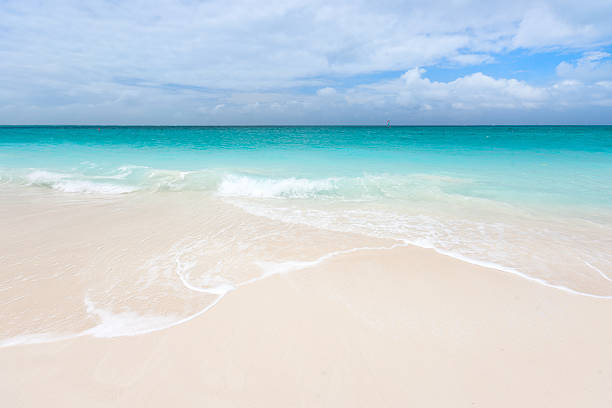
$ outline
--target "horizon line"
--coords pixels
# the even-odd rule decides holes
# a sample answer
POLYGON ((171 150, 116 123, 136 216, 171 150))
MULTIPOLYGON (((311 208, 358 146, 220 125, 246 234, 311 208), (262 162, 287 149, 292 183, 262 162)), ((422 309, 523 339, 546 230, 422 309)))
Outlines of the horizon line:
POLYGON ((96 127, 100 128, 105 127, 381 127, 385 128, 390 127, 556 127, 573 126, 577 127, 598 126, 612 126, 612 123, 606 124, 503 124, 441 124, 437 125, 427 124, 395 125, 357 124, 213 124, 202 125, 192 124, 187 125, 177 124, 80 124, 0 124, 0 127, 96 127))

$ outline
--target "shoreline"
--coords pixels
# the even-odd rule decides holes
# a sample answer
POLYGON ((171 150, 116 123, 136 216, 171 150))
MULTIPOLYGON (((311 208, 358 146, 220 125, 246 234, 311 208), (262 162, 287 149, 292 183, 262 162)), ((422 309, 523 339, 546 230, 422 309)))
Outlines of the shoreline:
MULTIPOLYGON (((246 212, 230 203, 217 199, 203 201, 198 193, 143 194, 97 198, 79 194, 70 195, 30 188, 14 189, 4 185, 0 216, 7 228, 2 244, 7 268, 3 283, 5 312, 0 312, 0 319, 13 323, 4 325, 0 348, 29 344, 39 344, 86 336, 109 338, 140 335, 175 327, 206 313, 231 292, 274 275, 316 267, 345 255, 398 248, 419 249, 431 256, 454 260, 497 273, 519 277, 527 282, 577 296, 606 300, 612 297, 579 291, 488 262, 482 262, 454 253, 404 240, 379 238, 282 222, 246 212), (229 265, 231 282, 210 274, 208 270, 240 253, 241 245, 253 246, 257 251, 229 265), (133 303, 128 299, 136 296, 161 299, 158 307, 150 309, 148 302, 133 303), (73 298, 56 313, 45 308, 56 307, 55 296, 73 298), (211 244, 225 250, 209 260, 205 256, 211 244), (34 304, 38 308, 29 320, 19 321, 18 316, 29 311, 34 304), (219 220, 200 217, 202 212, 219 213, 219 220), (242 238, 246 226, 253 229, 253 237, 242 238), (79 291, 64 289, 79 286, 85 302, 79 301, 79 291), (225 231, 227 226, 231 231, 219 240, 217 231, 225 231), (63 326, 59 326, 46 316, 55 315, 63 326), (108 292, 119 285, 125 287, 115 294, 108 292), (272 240, 259 238, 260 234, 279 237, 272 240), (119 330, 114 333, 112 325, 119 323, 119 330), (302 244, 292 245, 291 239, 299 240, 302 244), (134 313, 126 317, 125 311, 134 313), (32 288, 28 281, 37 284, 32 288), (224 248, 229 242, 228 253, 224 248), (153 284, 153 290, 146 291, 153 284)), ((604 280, 609 281, 601 271, 596 270, 604 280)))
POLYGON ((311 269, 345 255, 362 252, 381 252, 391 251, 397 248, 417 249, 429 252, 429 256, 440 256, 445 257, 494 272, 506 273, 524 280, 531 284, 536 284, 546 288, 560 291, 575 296, 591 298, 603 300, 612 299, 612 296, 603 296, 580 292, 560 285, 555 285, 538 278, 532 277, 526 274, 488 262, 474 260, 433 248, 410 243, 400 243, 385 247, 368 247, 354 248, 327 254, 315 260, 298 263, 294 262, 288 262, 289 266, 280 267, 278 271, 267 272, 260 276, 241 283, 222 292, 205 290, 188 286, 187 282, 183 282, 190 290, 219 295, 214 301, 203 309, 191 315, 162 327, 154 328, 129 334, 107 335, 98 335, 92 334, 98 326, 93 327, 80 333, 55 335, 50 333, 27 335, 19 335, 14 338, 8 338, 0 341, 0 350, 4 348, 52 343, 71 340, 84 337, 108 339, 139 336, 168 330, 186 323, 203 315, 212 309, 228 295, 239 290, 243 287, 271 278, 301 271, 311 269), (15 339, 33 337, 40 336, 41 339, 35 338, 19 341, 10 341, 15 339))
POLYGON ((205 404, 216 406, 285 406, 289 405, 366 406, 383 401, 391 406, 410 402, 432 406, 513 406, 517 404, 606 407, 612 400, 608 385, 612 382, 612 328, 599 323, 612 317, 612 306, 605 300, 578 296, 534 284, 516 276, 469 264, 414 247, 347 253, 308 268, 263 279, 229 293, 209 311, 176 327, 137 336, 106 338, 82 337, 52 343, 14 346, 0 349, 5 366, 0 372, 2 394, 16 406, 98 406, 167 405, 172 400, 190 406, 205 404), (571 363, 571 372, 560 368, 571 363))

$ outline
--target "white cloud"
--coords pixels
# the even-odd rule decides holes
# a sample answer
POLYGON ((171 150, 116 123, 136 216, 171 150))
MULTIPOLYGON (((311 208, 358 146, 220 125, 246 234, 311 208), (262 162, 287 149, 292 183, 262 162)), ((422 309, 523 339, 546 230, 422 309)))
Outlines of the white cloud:
POLYGON ((424 77, 425 70, 421 68, 415 68, 404 73, 401 78, 383 83, 359 87, 347 95, 349 103, 369 103, 377 100, 378 104, 396 104, 405 108, 430 110, 434 107, 438 109, 471 109, 494 108, 514 109, 519 108, 536 108, 546 101, 548 93, 545 89, 537 88, 515 79, 496 79, 481 73, 477 73, 458 78, 449 82, 436 82, 424 77))
POLYGON ((558 15, 551 7, 545 6, 540 6, 531 9, 527 12, 521 22, 517 33, 513 40, 513 46, 518 47, 530 48, 539 47, 570 46, 579 46, 596 42, 600 34, 596 28, 589 24, 581 24, 577 22, 572 22, 558 15))
POLYGON ((460 54, 448 58, 450 61, 458 63, 460 65, 476 65, 493 63, 496 60, 492 56, 484 54, 460 54))
POLYGON ((607 80, 612 79, 612 59, 610 54, 605 52, 587 52, 581 58, 574 62, 562 62, 556 67, 556 72, 559 77, 578 80, 585 82, 596 82, 602 80, 607 80))
POLYGON ((336 90, 334 88, 330 87, 327 87, 316 90, 316 94, 319 96, 332 96, 336 94, 336 90))

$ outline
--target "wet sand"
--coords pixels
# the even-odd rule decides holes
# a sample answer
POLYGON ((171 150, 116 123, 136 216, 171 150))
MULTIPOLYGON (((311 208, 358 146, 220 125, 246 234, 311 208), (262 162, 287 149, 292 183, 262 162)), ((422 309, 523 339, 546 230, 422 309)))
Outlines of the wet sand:
POLYGON ((233 290, 209 311, 183 324, 149 334, 110 338, 83 337, 50 343, 0 348, 0 391, 4 407, 131 407, 138 406, 215 407, 360 406, 497 407, 612 407, 612 301, 565 293, 500 271, 468 264, 425 249, 408 247, 389 250, 365 250, 338 256, 314 266, 260 280, 233 290))

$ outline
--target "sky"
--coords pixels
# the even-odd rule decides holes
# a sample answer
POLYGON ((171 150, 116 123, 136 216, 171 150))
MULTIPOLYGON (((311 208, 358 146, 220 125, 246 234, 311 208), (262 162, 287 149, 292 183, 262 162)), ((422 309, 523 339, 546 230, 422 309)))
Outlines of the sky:
POLYGON ((208 0, 119 1, 115 0, 71 1, 0 0, 0 124, 232 125, 359 124, 383 125, 388 119, 395 125, 498 124, 612 124, 612 0, 510 1, 435 0, 397 1, 208 0))

